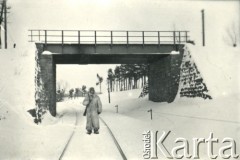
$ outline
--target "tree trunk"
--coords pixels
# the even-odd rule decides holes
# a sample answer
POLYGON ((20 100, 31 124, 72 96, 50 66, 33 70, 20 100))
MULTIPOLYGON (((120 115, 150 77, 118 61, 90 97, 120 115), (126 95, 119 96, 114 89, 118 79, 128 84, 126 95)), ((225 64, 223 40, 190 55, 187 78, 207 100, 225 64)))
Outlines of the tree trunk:
POLYGON ((114 80, 112 80, 112 92, 114 92, 114 80))
POLYGON ((128 81, 128 90, 132 89, 131 88, 131 80, 129 76, 128 81))
POLYGON ((125 90, 127 90, 127 85, 128 87, 127 82, 127 77, 125 80, 126 87, 125 90))
POLYGON ((121 84, 122 80, 120 80, 119 83, 119 89, 121 92, 122 88, 122 82, 121 84))
POLYGON ((122 88, 122 82, 121 84, 122 80, 120 80, 119 83, 119 89, 121 92, 122 88))
POLYGON ((135 85, 136 85, 135 81, 135 77, 133 80, 134 84, 133 85, 133 89, 135 89, 135 85))
POLYGON ((113 85, 113 91, 115 91, 115 80, 114 78, 113 85))
POLYGON ((110 92, 112 92, 112 80, 111 79, 109 80, 110 84, 110 92))

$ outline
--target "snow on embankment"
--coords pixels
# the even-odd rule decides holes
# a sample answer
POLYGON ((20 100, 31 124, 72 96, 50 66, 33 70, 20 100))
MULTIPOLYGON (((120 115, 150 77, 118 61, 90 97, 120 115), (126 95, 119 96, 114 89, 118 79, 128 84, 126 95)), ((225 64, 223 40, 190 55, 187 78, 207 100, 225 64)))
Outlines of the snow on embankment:
POLYGON ((64 112, 63 114, 65 115, 57 125, 37 125, 33 123, 33 119, 27 111, 35 107, 35 55, 36 49, 34 44, 22 49, 16 49, 0 50, 0 126, 0 159, 58 159, 72 131, 72 124, 74 123, 75 117, 67 116, 68 114, 64 112))
POLYGON ((210 95, 214 98, 221 97, 225 97, 235 95, 239 95, 240 88, 239 87, 239 78, 240 62, 239 64, 240 56, 239 51, 240 51, 239 47, 237 48, 230 47, 222 45, 222 46, 209 47, 207 46, 204 47, 200 46, 187 45, 186 48, 190 53, 204 80, 209 90, 210 95))
POLYGON ((0 72, 0 116, 3 116, 7 120, 11 118, 17 118, 14 116, 20 116, 21 119, 32 118, 28 115, 27 110, 34 107, 34 99, 35 89, 34 85, 35 63, 35 50, 34 46, 30 46, 27 50, 20 49, 16 49, 0 50, 0 65, 1 63, 0 72), (10 115, 14 115, 13 117, 10 115))

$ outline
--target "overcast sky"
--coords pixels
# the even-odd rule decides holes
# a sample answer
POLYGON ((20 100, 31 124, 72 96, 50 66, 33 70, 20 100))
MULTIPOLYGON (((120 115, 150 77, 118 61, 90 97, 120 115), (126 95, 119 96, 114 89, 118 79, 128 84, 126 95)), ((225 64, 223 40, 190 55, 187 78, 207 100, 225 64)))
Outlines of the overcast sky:
MULTIPOLYGON (((178 30, 189 30, 191 39, 195 41, 198 45, 201 44, 201 10, 205 9, 206 25, 206 45, 220 45, 222 41, 225 30, 234 23, 239 26, 240 4, 239 0, 233 1, 198 1, 194 0, 185 1, 141 0, 8 0, 8 4, 12 7, 8 16, 9 25, 9 46, 12 46, 13 42, 17 44, 17 47, 25 47, 27 44, 27 29, 61 29, 96 30, 173 30, 174 28, 178 30)), ((69 71, 69 67, 58 67, 59 73, 59 79, 65 79, 75 73, 75 77, 89 77, 88 73, 84 74, 82 69, 78 70, 76 66, 70 69, 69 71), (77 76, 81 74, 83 76, 77 76)), ((106 74, 106 71, 109 66, 105 66, 97 67, 96 66, 87 69, 92 71, 96 70, 100 74, 106 74)), ((72 81, 71 84, 82 83, 80 79, 72 81)), ((96 80, 96 71, 89 78, 96 80)), ((90 85, 94 85, 93 81, 90 85)))
POLYGON ((205 1, 183 1, 143 0, 61 0, 8 0, 9 5, 12 7, 9 16, 9 31, 11 35, 10 41, 15 41, 18 45, 25 44, 27 36, 27 29, 59 29, 106 30, 173 30, 174 28, 181 30, 189 30, 191 38, 197 42, 201 43, 201 9, 205 9, 206 15, 206 34, 207 41, 211 41, 214 36, 219 37, 222 31, 220 26, 226 26, 226 27, 235 21, 239 21, 239 1, 205 1))

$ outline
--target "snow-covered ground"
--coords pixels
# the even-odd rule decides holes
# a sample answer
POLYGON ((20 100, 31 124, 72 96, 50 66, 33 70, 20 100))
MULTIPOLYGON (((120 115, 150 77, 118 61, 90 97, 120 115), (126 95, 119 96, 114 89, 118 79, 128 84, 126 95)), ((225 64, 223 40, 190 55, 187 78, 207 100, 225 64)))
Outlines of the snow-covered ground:
MULTIPOLYGON (((161 133, 163 131, 171 131, 171 134, 168 140, 166 140, 166 148, 174 148, 174 140, 178 137, 183 137, 190 140, 190 147, 192 138, 196 137, 201 138, 208 138, 210 133, 213 132, 214 136, 220 140, 214 149, 214 153, 218 153, 218 149, 222 146, 221 140, 226 137, 230 137, 234 139, 239 147, 240 141, 240 102, 239 104, 240 97, 239 78, 240 62, 239 48, 228 47, 223 45, 222 48, 214 47, 204 47, 188 45, 187 46, 203 77, 210 91, 210 95, 213 96, 213 100, 204 100, 200 98, 179 98, 179 94, 173 103, 156 103, 148 101, 147 98, 142 99, 138 99, 139 91, 137 90, 118 93, 114 93, 112 99, 112 103, 104 106, 106 109, 103 115, 104 119, 108 122, 122 145, 126 154, 129 159, 141 159, 143 147, 142 136, 142 132, 149 130, 157 130, 161 133), (149 108, 153 110, 153 120, 150 120, 149 108), (119 113, 115 113, 115 106, 119 105, 119 113)), ((200 158, 207 158, 207 145, 205 144, 200 150, 200 158)))
MULTIPOLYGON (((22 49, 2 50, 0 52, 0 107, 0 159, 58 159, 59 153, 62 152, 64 146, 72 130, 75 119, 75 117, 64 116, 61 120, 58 118, 47 118, 47 124, 38 126, 33 123, 33 119, 27 111, 35 107, 34 101, 35 87, 34 81, 35 67, 35 47, 31 45, 27 50, 22 49), (48 125, 52 123, 56 125, 48 125)), ((69 113, 69 109, 61 114, 69 113)))
MULTIPOLYGON (((137 98, 142 90, 136 90, 111 93, 111 104, 108 103, 108 95, 104 94, 100 95, 103 103, 103 112, 101 116, 106 122, 112 130, 128 159, 142 159, 142 152, 143 148, 142 133, 147 130, 171 131, 170 137, 166 141, 166 147, 170 148, 175 145, 174 141, 176 137, 184 137, 190 140, 195 137, 208 138, 211 131, 220 141, 225 137, 231 137, 235 139, 239 151, 240 139, 240 128, 239 79, 239 48, 235 48, 223 46, 221 49, 216 48, 195 46, 187 45, 213 97, 213 100, 205 100, 198 98, 178 98, 172 103, 156 103, 148 101, 147 98, 137 98), (153 120, 150 119, 149 109, 153 109, 153 120), (116 105, 118 105, 119 113, 116 113, 116 105)), ((93 135, 89 136, 85 134, 85 118, 82 114, 84 108, 81 104, 83 98, 79 98, 74 100, 66 100, 57 104, 57 117, 54 118, 47 115, 40 126, 33 123, 33 119, 27 111, 29 109, 34 108, 34 56, 35 50, 34 46, 29 46, 28 50, 1 50, 0 55, 0 92, 0 159, 58 159, 62 152, 70 136, 74 130, 74 135, 64 155, 63 159, 116 159, 121 158, 107 131, 105 126, 101 123, 100 135, 93 135)), ((207 158, 206 145, 203 144, 200 150, 200 158, 207 158)), ((216 153, 222 143, 218 143, 214 151, 216 153)))
MULTIPOLYGON (((136 93, 140 91, 133 91, 131 99, 126 99, 123 101, 117 100, 120 96, 116 93, 116 99, 110 104, 105 104, 105 109, 102 116, 109 124, 123 148, 126 154, 129 159, 141 159, 142 157, 143 144, 142 139, 143 138, 142 133, 148 130, 156 131, 157 129, 160 133, 163 131, 171 131, 172 134, 166 142, 166 146, 169 148, 173 147, 175 138, 180 137, 184 137, 190 140, 195 137, 208 138, 211 131, 212 133, 221 140, 225 137, 233 137, 239 144, 239 127, 240 127, 238 98, 237 100, 234 96, 233 98, 218 99, 210 101, 210 100, 195 99, 183 98, 170 104, 166 103, 158 103, 150 102, 146 99, 138 99, 136 93), (149 109, 153 109, 153 120, 150 119, 149 109), (119 113, 115 113, 115 105, 119 105, 119 113)), ((206 158, 206 146, 204 149, 200 150, 200 157, 206 158)), ((123 96, 132 93, 128 91, 127 93, 119 93, 123 96)))
POLYGON ((240 48, 238 47, 231 47, 227 46, 224 44, 220 45, 214 46, 207 47, 189 45, 186 47, 189 49, 192 56, 202 75, 204 80, 205 80, 213 98, 222 97, 227 97, 233 95, 240 95, 240 87, 239 83, 240 77, 240 62, 239 64, 240 56, 240 48))

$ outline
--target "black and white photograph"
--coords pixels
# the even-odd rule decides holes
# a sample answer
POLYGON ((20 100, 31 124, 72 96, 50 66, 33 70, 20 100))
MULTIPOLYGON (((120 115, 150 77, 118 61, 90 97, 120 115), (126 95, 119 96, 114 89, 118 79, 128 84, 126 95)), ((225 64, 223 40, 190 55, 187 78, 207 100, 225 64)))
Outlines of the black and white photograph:
POLYGON ((0 160, 108 160, 181 159, 220 160, 224 159, 235 160, 240 159, 240 0, 79 0, 0 0, 0 160))

